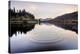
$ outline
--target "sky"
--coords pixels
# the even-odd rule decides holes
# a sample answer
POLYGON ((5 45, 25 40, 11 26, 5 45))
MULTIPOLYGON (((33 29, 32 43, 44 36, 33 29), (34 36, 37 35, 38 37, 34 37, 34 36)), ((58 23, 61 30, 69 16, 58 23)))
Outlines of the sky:
POLYGON ((16 10, 20 10, 24 9, 28 12, 34 15, 36 19, 40 19, 40 18, 44 19, 49 18, 54 18, 61 15, 68 13, 74 12, 78 10, 78 6, 74 4, 64 4, 54 3, 50 3, 38 2, 34 2, 20 1, 12 1, 11 3, 11 7, 13 10, 14 6, 16 10))

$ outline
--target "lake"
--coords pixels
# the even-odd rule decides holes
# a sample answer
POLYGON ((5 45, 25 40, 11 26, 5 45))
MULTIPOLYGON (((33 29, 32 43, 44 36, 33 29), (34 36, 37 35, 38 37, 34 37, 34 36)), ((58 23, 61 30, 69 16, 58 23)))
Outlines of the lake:
POLYGON ((17 34, 13 34, 12 38, 11 36, 10 39, 10 49, 12 53, 28 52, 42 51, 46 51, 53 50, 53 51, 58 50, 66 50, 77 49, 78 47, 78 34, 77 36, 76 32, 68 30, 66 30, 62 28, 56 26, 52 24, 44 23, 46 24, 43 23, 41 24, 36 24, 34 28, 30 30, 25 33, 24 32, 20 33, 22 32, 17 32, 17 34))

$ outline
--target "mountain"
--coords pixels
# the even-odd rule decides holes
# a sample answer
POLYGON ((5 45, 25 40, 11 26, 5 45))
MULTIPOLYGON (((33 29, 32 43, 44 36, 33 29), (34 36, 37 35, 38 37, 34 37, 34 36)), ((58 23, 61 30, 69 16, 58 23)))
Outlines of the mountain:
POLYGON ((56 17, 48 22, 55 22, 53 21, 57 22, 58 21, 59 22, 65 20, 78 20, 78 12, 72 12, 74 13, 69 13, 56 17))

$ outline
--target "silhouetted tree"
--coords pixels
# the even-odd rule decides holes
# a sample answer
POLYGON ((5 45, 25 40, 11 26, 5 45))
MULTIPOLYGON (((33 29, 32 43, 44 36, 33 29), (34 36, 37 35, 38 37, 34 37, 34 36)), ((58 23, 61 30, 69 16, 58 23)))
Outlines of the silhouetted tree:
POLYGON ((28 12, 27 13, 25 9, 21 10, 19 10, 15 11, 15 7, 14 9, 9 9, 9 18, 15 18, 23 16, 23 17, 27 18, 34 19, 34 15, 28 12))

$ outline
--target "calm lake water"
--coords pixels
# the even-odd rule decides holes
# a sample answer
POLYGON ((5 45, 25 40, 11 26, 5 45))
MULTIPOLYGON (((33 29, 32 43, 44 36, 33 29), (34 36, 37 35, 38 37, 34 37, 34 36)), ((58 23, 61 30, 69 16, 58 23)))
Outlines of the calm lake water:
POLYGON ((17 53, 17 52, 21 53, 19 52, 27 52, 40 51, 55 50, 62 50, 77 49, 78 47, 78 37, 76 33, 72 31, 63 29, 64 28, 60 28, 54 25, 48 24, 40 24, 42 25, 36 24, 34 29, 31 30, 25 33, 23 33, 17 32, 17 35, 14 34, 11 38, 10 36, 10 44, 11 52, 17 53))

